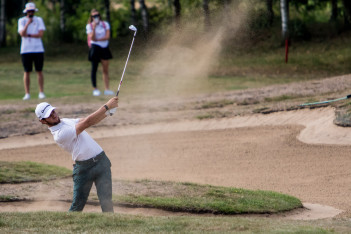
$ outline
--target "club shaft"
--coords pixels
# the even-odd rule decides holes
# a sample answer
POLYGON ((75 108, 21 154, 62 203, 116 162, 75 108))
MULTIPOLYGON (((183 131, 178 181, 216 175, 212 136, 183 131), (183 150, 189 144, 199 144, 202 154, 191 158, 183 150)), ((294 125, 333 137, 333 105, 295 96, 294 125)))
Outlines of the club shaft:
POLYGON ((349 94, 348 96, 332 100, 323 101, 319 102, 307 103, 302 104, 299 106, 305 106, 314 105, 325 104, 334 102, 347 99, 351 97, 349 94))
POLYGON ((123 79, 126 69, 129 59, 130 55, 134 42, 135 36, 136 36, 136 32, 135 31, 133 38, 130 48, 128 55, 123 71, 122 75, 118 88, 116 95, 117 97, 118 95, 120 90, 121 84, 122 86, 123 79))

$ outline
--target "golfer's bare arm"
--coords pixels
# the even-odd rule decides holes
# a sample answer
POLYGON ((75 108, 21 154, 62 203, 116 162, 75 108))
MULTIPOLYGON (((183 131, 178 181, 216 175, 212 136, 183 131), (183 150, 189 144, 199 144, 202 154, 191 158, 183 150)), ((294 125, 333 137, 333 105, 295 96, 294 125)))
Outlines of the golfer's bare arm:
MULTIPOLYGON (((105 118, 106 118, 106 113, 105 115, 106 109, 103 105, 102 107, 101 107, 93 113, 86 117, 79 120, 75 127, 76 127, 76 134, 78 135, 86 129, 98 123, 105 118)), ((118 107, 118 97, 112 97, 105 105, 110 109, 112 109, 118 107)))

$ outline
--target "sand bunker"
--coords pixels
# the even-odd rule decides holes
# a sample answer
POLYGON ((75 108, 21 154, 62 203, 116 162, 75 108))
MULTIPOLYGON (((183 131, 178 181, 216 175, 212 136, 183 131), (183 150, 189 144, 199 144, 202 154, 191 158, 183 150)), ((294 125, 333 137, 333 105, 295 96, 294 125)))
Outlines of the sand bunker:
MULTIPOLYGON (((102 146, 112 161, 112 174, 114 179, 145 179, 181 181, 264 190, 271 190, 296 196, 303 201, 307 209, 287 215, 286 218, 297 219, 309 219, 333 217, 343 210, 346 215, 351 212, 351 199, 349 195, 350 173, 351 161, 349 155, 351 148, 348 144, 350 137, 349 129, 333 126, 334 112, 332 108, 310 110, 306 109, 265 115, 258 114, 224 119, 184 121, 126 127, 106 128, 93 128, 90 133, 102 146)), ((70 156, 54 144, 49 132, 32 136, 14 137, 0 140, 0 160, 27 160, 64 166, 71 169, 72 163, 70 156)), ((35 201, 33 206, 29 205, 20 207, 36 210, 43 206, 37 206, 35 201)), ((13 207, 4 210, 18 210, 13 202, 13 207)), ((57 206, 57 210, 68 210, 69 204, 64 209, 57 206)), ((95 211, 101 212, 98 206, 95 211)))
MULTIPOLYGON (((258 114, 238 117, 227 119, 228 118, 210 120, 192 121, 188 121, 154 124, 137 126, 121 127, 102 127, 87 130, 95 139, 102 138, 114 137, 145 134, 160 133, 188 131, 214 130, 246 127, 267 126, 294 125, 301 125, 305 127, 298 136, 298 139, 304 143, 315 144, 349 145, 351 142, 351 131, 347 128, 340 127, 333 124, 334 116, 334 109, 330 107, 327 108, 313 109, 314 110, 306 109, 283 112, 279 112, 267 115, 258 114)), ((47 132, 31 136, 17 136, 9 138, 1 139, 0 150, 4 149, 42 145, 53 144, 51 133, 47 132)))

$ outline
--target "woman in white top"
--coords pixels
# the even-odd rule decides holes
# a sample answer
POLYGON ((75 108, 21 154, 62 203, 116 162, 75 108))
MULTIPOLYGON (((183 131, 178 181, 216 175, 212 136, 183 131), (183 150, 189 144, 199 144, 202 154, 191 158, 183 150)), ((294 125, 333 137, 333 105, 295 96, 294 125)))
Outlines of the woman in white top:
POLYGON ((109 62, 108 60, 112 58, 112 55, 109 48, 110 30, 110 26, 108 22, 102 21, 99 12, 95 9, 91 10, 89 21, 86 27, 86 32, 88 36, 88 45, 90 46, 89 55, 89 62, 90 60, 92 65, 91 74, 91 80, 93 88, 93 96, 99 96, 101 91, 97 88, 96 79, 96 75, 98 67, 99 62, 101 62, 103 70, 103 79, 105 87, 104 95, 114 95, 114 92, 109 89, 109 71, 108 73, 109 62))
POLYGON ((24 81, 25 95, 22 100, 26 100, 30 99, 30 72, 32 72, 32 67, 34 63, 38 78, 39 88, 39 93, 38 98, 41 99, 45 98, 44 89, 44 79, 42 71, 43 67, 44 57, 44 49, 43 44, 41 39, 43 35, 45 30, 45 26, 43 21, 41 17, 34 16, 34 12, 38 11, 34 3, 30 2, 31 3, 27 3, 23 12, 27 15, 19 19, 18 24, 18 32, 22 38, 21 45, 21 52, 22 62, 24 69, 24 81))

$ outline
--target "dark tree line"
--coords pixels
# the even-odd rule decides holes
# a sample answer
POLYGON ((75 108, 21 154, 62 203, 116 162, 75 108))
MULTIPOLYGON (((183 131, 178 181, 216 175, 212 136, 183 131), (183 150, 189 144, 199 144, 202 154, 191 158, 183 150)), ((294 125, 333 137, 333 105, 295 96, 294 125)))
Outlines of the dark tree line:
POLYGON ((0 47, 1 47, 6 45, 6 22, 5 5, 5 0, 0 0, 0 47))
MULTIPOLYGON (((141 10, 141 14, 143 30, 147 33, 149 30, 149 15, 147 7, 144 0, 139 0, 139 2, 141 10)), ((135 0, 130 0, 131 6, 131 20, 133 25, 137 25, 137 19, 135 5, 135 0)))
MULTIPOLYGON (((330 18, 330 22, 336 22, 342 17, 344 29, 348 30, 351 29, 351 0, 316 0, 312 1, 304 0, 255 0, 259 3, 263 3, 266 7, 266 19, 269 25, 272 25, 275 18, 274 11, 274 7, 280 9, 282 30, 282 37, 285 38, 289 36, 289 10, 292 7, 308 6, 310 10, 313 10, 313 6, 326 6, 328 3, 331 7, 330 18)), ((59 28, 62 41, 63 40, 72 36, 67 28, 68 17, 72 21, 77 13, 77 9, 82 6, 90 8, 98 3, 102 5, 101 10, 103 9, 108 22, 111 22, 111 0, 93 0, 38 0, 36 3, 40 2, 46 4, 59 5, 59 28)), ((211 25, 211 6, 216 5, 220 5, 225 9, 230 8, 232 3, 245 0, 196 0, 192 1, 182 0, 168 0, 169 6, 173 7, 173 14, 175 25, 179 30, 182 26, 182 11, 187 8, 191 4, 196 3, 198 7, 202 7, 205 29, 208 29, 211 25)), ((0 0, 0 47, 6 46, 7 25, 15 19, 17 19, 22 15, 22 11, 28 0, 0 0)), ((150 15, 147 6, 147 1, 143 0, 138 0, 140 7, 141 26, 144 32, 148 33, 150 29, 150 15)), ((130 0, 130 23, 134 24, 138 24, 138 18, 137 11, 135 7, 136 0, 130 0)), ((111 27, 111 33, 114 33, 111 27)))

